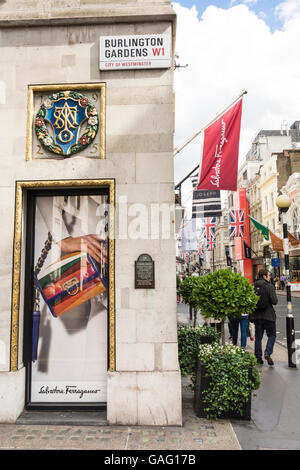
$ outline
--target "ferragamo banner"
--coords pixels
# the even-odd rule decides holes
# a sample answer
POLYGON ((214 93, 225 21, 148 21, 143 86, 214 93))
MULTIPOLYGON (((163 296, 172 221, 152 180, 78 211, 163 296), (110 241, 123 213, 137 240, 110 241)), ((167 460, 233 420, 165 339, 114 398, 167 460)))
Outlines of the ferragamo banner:
POLYGON ((237 178, 238 160, 240 131, 242 108, 242 97, 232 107, 203 131, 203 143, 200 157, 198 189, 231 190, 236 192, 237 186, 237 178))

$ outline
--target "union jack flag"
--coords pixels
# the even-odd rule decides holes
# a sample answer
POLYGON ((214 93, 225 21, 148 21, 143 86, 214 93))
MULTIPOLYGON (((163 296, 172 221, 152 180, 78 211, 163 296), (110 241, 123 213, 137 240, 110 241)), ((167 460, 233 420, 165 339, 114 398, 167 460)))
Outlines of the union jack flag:
POLYGON ((208 251, 212 251, 215 250, 216 246, 216 240, 214 239, 209 239, 211 240, 207 240, 206 245, 208 251))
POLYGON ((204 252, 204 248, 201 241, 200 243, 199 241, 198 250, 199 256, 202 256, 204 252))
POLYGON ((200 230, 200 234, 199 238, 200 242, 203 242, 205 238, 205 227, 203 226, 201 226, 200 230))
POLYGON ((204 230, 204 237, 205 237, 207 241, 210 241, 212 239, 214 240, 216 235, 215 234, 215 226, 216 218, 214 217, 209 217, 204 219, 204 224, 203 222, 204 230))
POLYGON ((244 233, 244 210, 232 210, 229 212, 230 222, 230 238, 239 237, 243 237, 244 233))
POLYGON ((180 238, 182 236, 182 232, 183 228, 187 225, 188 221, 185 219, 184 218, 181 222, 180 226, 177 233, 177 238, 180 238))

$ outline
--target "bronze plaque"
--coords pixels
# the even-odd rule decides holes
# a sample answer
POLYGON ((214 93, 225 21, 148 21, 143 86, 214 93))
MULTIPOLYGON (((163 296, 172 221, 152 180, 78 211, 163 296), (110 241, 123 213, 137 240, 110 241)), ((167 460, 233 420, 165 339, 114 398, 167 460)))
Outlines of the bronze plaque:
POLYGON ((141 254, 135 262, 135 288, 148 289, 155 288, 154 267, 154 262, 149 254, 141 254))

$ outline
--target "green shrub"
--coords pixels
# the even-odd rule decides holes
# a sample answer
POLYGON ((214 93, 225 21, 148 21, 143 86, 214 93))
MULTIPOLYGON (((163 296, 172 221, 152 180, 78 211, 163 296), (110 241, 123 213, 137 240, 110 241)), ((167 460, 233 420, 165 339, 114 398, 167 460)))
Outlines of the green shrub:
POLYGON ((193 289, 194 289, 197 284, 199 277, 193 276, 189 276, 182 281, 179 288, 178 292, 182 299, 184 303, 193 305, 192 296, 193 289))
POLYGON ((194 315, 193 326, 196 327, 197 313, 197 309, 196 309, 192 299, 193 288, 194 289, 198 282, 198 277, 192 276, 189 277, 185 278, 181 283, 180 287, 177 292, 185 304, 189 304, 190 306, 190 317, 191 321, 194 315))
POLYGON ((193 287, 190 297, 191 301, 197 309, 201 309, 201 315, 205 318, 212 317, 217 320, 225 321, 226 317, 233 318, 239 317, 241 314, 246 313, 250 314, 255 310, 258 298, 255 293, 253 288, 248 279, 237 273, 233 273, 227 269, 222 269, 210 274, 196 278, 198 282, 193 287))
POLYGON ((207 373, 212 379, 208 389, 203 391, 203 397, 204 409, 208 419, 218 419, 220 415, 229 411, 237 411, 242 414, 244 405, 248 400, 252 390, 258 389, 260 385, 260 376, 258 371, 256 358, 250 353, 240 348, 230 345, 223 347, 217 344, 212 345, 200 345, 199 350, 198 357, 201 363, 205 365, 207 369, 207 373), (248 369, 252 366, 252 378, 249 378, 248 369))
POLYGON ((192 375, 192 381, 194 384, 196 373, 197 361, 197 357, 199 349, 200 341, 200 337, 205 336, 211 336, 214 338, 213 343, 220 342, 220 333, 217 332, 215 328, 207 326, 200 326, 196 327, 188 326, 184 326, 178 325, 178 351, 179 363, 182 375, 192 375))

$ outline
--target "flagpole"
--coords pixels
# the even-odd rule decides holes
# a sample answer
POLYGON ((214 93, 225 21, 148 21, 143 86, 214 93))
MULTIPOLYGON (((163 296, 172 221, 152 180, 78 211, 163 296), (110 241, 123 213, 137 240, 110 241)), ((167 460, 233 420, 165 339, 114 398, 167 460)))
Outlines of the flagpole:
MULTIPOLYGON (((213 119, 207 124, 204 126, 187 140, 186 142, 174 150, 174 157, 184 148, 194 139, 204 130, 212 124, 229 109, 245 94, 247 94, 247 90, 243 90, 241 94, 228 106, 213 119)), ((199 165, 195 168, 196 170, 199 166, 199 165)))
POLYGON ((245 244, 249 247, 250 251, 254 253, 257 258, 258 256, 258 254, 252 249, 250 245, 249 246, 247 242, 245 242, 245 238, 244 235, 241 237, 244 243, 247 243, 245 244))
POLYGON ((175 186, 175 190, 179 188, 177 187, 181 188, 182 183, 192 175, 199 166, 199 163, 187 176, 176 185, 175 186))
POLYGON ((296 348, 295 339, 294 316, 292 312, 292 300, 291 296, 290 273, 289 250, 289 246, 287 226, 287 212, 292 202, 290 198, 286 195, 282 194, 276 198, 276 204, 279 210, 279 212, 282 218, 283 233, 284 255, 284 273, 286 277, 286 296, 287 304, 286 325, 286 329, 288 357, 288 366, 292 368, 297 368, 296 348))

